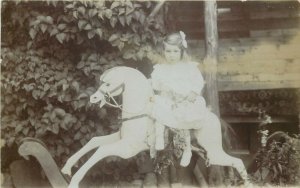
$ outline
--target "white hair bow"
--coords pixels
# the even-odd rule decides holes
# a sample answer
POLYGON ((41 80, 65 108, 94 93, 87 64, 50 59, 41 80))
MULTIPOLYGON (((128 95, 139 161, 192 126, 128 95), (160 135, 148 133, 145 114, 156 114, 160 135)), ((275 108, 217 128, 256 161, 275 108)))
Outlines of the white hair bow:
POLYGON ((179 31, 179 33, 182 39, 182 44, 184 48, 187 48, 187 42, 185 38, 186 36, 184 32, 183 31, 179 31))

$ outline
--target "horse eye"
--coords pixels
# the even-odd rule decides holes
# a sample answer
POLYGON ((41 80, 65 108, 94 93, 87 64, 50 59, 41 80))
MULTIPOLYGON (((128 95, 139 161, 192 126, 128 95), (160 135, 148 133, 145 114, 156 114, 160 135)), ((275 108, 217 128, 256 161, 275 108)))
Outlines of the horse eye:
POLYGON ((110 86, 110 83, 107 83, 104 85, 109 86, 110 86))

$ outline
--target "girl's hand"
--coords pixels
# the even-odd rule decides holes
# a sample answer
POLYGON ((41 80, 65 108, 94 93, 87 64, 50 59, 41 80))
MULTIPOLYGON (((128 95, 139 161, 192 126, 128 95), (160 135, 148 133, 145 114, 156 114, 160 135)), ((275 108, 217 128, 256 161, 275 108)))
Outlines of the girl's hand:
POLYGON ((191 102, 195 101, 196 97, 197 97, 197 93, 192 91, 192 93, 191 91, 187 97, 187 100, 191 102))

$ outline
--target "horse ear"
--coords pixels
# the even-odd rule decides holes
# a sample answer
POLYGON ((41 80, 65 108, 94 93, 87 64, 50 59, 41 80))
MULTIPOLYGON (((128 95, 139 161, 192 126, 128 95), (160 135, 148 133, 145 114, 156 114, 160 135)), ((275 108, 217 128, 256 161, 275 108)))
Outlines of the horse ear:
POLYGON ((104 74, 98 76, 97 75, 98 79, 96 79, 97 84, 100 86, 103 82, 104 74))

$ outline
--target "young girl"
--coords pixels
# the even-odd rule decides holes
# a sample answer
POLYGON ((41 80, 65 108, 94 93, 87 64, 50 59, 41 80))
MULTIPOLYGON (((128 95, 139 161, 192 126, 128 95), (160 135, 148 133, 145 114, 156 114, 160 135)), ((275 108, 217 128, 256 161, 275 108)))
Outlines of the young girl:
POLYGON ((186 55, 187 43, 185 39, 185 35, 181 30, 180 32, 171 34, 166 37, 163 43, 164 49, 163 51, 166 63, 156 64, 151 75, 152 86, 155 92, 152 115, 156 121, 156 140, 155 147, 158 151, 164 149, 164 132, 165 126, 177 129, 184 129, 185 140, 186 146, 184 150, 180 164, 182 166, 187 166, 189 163, 192 155, 191 150, 189 129, 195 129, 199 127, 199 122, 205 115, 207 111, 205 100, 201 95, 202 90, 204 85, 204 81, 201 73, 198 68, 196 63, 187 60, 186 55))

